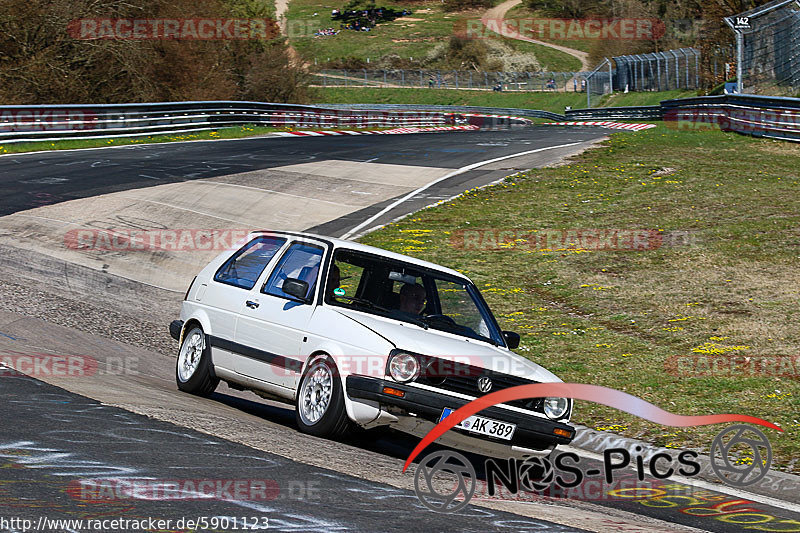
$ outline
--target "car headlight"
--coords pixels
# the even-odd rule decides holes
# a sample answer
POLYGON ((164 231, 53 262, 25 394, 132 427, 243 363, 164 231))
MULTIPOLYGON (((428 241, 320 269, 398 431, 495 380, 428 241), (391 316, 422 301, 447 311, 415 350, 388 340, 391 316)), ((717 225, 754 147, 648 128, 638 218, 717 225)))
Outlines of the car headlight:
POLYGON ((550 419, 557 420, 564 417, 569 409, 569 400, 565 398, 555 397, 548 397, 544 399, 544 412, 550 419))
POLYGON ((398 382, 405 383, 415 380, 420 375, 420 364, 417 358, 413 355, 402 352, 398 352, 391 356, 388 366, 391 377, 398 382))

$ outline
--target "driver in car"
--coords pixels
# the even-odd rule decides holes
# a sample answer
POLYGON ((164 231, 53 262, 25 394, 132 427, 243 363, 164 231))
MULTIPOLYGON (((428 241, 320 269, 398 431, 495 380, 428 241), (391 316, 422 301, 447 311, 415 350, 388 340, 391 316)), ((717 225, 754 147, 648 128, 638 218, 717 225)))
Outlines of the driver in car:
POLYGON ((399 294, 400 298, 398 310, 411 315, 419 316, 422 312, 425 306, 426 300, 426 292, 423 286, 419 284, 404 284, 401 288, 399 294))

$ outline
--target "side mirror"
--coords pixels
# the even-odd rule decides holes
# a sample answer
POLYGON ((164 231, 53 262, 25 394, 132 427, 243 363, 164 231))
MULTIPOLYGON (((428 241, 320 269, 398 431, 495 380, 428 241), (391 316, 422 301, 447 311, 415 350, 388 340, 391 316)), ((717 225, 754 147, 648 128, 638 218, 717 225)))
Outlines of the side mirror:
POLYGON ((309 286, 308 282, 293 278, 286 278, 283 283, 282 288, 283 292, 305 303, 309 303, 310 301, 307 297, 309 286))
POLYGON ((514 332, 510 331, 503 331, 502 333, 505 341, 509 349, 515 349, 519 347, 520 341, 520 335, 514 332))

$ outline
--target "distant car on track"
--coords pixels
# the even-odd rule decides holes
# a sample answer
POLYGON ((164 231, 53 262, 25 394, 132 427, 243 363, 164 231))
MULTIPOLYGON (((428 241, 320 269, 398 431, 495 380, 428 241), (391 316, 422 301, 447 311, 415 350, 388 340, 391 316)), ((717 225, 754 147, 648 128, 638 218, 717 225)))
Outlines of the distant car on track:
MULTIPOLYGON (((516 385, 560 381, 553 373, 511 351, 519 345, 519 335, 501 329, 475 285, 459 272, 407 256, 351 242, 301 233, 252 232, 238 250, 221 254, 194 278, 182 303, 180 318, 169 325, 172 336, 181 343, 175 371, 178 389, 200 395, 210 395, 222 380, 235 389, 248 389, 264 397, 295 404, 297 426, 303 432, 319 436, 340 436, 356 425, 366 429, 385 425, 421 437, 452 411, 485 394, 516 385)), ((564 398, 534 398, 497 405, 465 420, 437 441, 456 448, 501 457, 548 453, 557 445, 571 442, 575 430, 568 424, 573 402, 564 398)))

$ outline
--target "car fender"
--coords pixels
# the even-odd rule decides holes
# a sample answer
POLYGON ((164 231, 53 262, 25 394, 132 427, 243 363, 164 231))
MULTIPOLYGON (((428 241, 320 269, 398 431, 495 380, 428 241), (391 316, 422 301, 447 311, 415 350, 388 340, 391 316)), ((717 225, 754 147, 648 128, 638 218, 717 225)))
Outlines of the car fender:
POLYGON ((179 343, 180 346, 182 344, 184 335, 189 325, 193 322, 198 322, 206 335, 210 335, 213 334, 213 330, 209 316, 202 307, 196 306, 190 311, 184 306, 181 313, 181 318, 184 322, 179 343))
POLYGON ((343 345, 329 339, 314 346, 313 354, 304 362, 302 373, 304 374, 307 367, 318 355, 324 355, 330 358, 336 365, 336 372, 335 379, 339 380, 343 393, 343 399, 347 415, 353 421, 361 425, 366 425, 380 417, 381 411, 378 403, 370 400, 351 400, 347 393, 346 377, 352 373, 351 364, 354 358, 364 358, 368 361, 383 361, 382 367, 385 368, 385 361, 388 355, 369 353, 365 352, 358 354, 346 353, 343 345))

